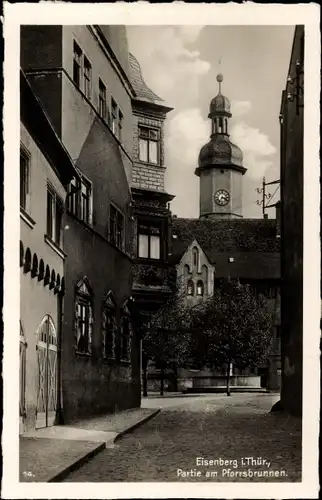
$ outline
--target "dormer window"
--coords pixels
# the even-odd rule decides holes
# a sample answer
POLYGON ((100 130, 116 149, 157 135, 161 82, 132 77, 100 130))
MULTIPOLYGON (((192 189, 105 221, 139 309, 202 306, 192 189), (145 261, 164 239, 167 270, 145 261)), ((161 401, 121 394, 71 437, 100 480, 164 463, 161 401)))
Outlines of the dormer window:
POLYGON ((139 128, 139 160, 143 162, 155 164, 159 164, 159 149, 160 137, 159 130, 141 126, 139 128))

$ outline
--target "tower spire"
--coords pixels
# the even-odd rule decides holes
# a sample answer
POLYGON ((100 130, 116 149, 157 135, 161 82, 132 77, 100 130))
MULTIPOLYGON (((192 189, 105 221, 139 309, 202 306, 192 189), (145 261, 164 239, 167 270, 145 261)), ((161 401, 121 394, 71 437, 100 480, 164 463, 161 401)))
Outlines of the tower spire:
POLYGON ((223 75, 220 73, 219 73, 216 78, 218 83, 219 83, 219 94, 221 94, 221 86, 223 79, 223 75))

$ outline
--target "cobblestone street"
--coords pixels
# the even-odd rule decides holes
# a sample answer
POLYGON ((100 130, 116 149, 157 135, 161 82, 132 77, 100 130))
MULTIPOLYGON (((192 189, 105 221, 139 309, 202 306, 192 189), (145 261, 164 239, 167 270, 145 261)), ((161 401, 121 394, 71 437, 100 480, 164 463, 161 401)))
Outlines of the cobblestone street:
POLYGON ((69 475, 65 480, 70 482, 147 481, 279 481, 293 482, 301 480, 301 421, 294 417, 278 413, 269 413, 271 406, 279 397, 269 394, 233 394, 229 399, 226 395, 215 394, 206 396, 151 399, 143 400, 143 406, 161 407, 162 411, 146 424, 120 439, 111 449, 106 449, 80 468, 69 475), (209 467, 195 461, 199 457, 208 460, 220 460, 209 467), (275 475, 269 476, 267 470, 275 475), (252 457, 256 462, 247 457, 252 457))

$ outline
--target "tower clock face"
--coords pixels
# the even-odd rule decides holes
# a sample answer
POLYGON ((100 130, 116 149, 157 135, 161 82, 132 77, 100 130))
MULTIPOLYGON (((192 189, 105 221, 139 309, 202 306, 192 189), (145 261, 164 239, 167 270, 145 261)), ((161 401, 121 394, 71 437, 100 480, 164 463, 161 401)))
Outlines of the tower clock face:
POLYGON ((215 202, 219 205, 222 206, 227 205, 230 199, 230 196, 228 192, 229 191, 223 190, 225 189, 220 189, 215 193, 214 198, 215 202))

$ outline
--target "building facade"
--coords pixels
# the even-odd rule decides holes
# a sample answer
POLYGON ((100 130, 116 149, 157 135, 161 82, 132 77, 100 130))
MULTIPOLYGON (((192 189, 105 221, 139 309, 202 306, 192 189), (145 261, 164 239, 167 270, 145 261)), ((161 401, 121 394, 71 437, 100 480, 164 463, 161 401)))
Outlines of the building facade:
MULTIPOLYGON (((267 300, 267 307, 271 310, 274 317, 274 326, 272 334, 272 344, 266 365, 255 367, 242 374, 250 377, 241 377, 241 385, 260 385, 272 390, 280 389, 280 232, 278 221, 271 219, 242 219, 243 200, 242 195, 242 183, 247 170, 243 163, 243 155, 239 147, 231 142, 229 136, 229 120, 231 113, 229 100, 221 93, 222 75, 218 75, 219 91, 216 97, 210 102, 211 136, 210 141, 200 149, 199 164, 195 172, 200 179, 200 219, 172 218, 172 262, 176 267, 177 280, 185 291, 186 301, 192 305, 213 294, 214 288, 219 280, 230 277, 237 278, 242 282, 250 284, 257 294, 263 294, 267 300)), ((185 371, 182 383, 188 387, 199 378, 207 377, 206 371, 201 370, 199 374, 185 371)), ((277 205, 277 217, 279 221, 279 205, 277 205)), ((207 373, 209 377, 220 375, 207 373)), ((216 383, 214 379, 208 383, 216 383)))
POLYGON ((304 26, 296 26, 294 36, 289 68, 289 78, 282 96, 280 120, 281 126, 281 256, 282 282, 281 305, 282 349, 282 376, 281 401, 283 408, 294 414, 301 415, 302 411, 303 326, 303 160, 304 102, 303 93, 299 87, 303 90, 304 74, 304 26), (299 93, 298 100, 294 94, 298 89, 299 93))
POLYGON ((20 102, 21 116, 20 139, 20 336, 20 432, 54 424, 59 406, 60 380, 58 371, 61 361, 61 341, 62 335, 61 314, 63 298, 65 291, 65 247, 63 239, 63 216, 68 184, 78 176, 72 160, 59 139, 25 76, 21 70, 20 75, 20 102))
POLYGON ((135 94, 129 78, 129 60, 125 27, 121 26, 23 26, 21 33, 21 61, 29 81, 46 110, 58 135, 75 163, 80 178, 69 184, 66 215, 64 223, 64 251, 67 255, 65 270, 66 291, 64 300, 61 372, 62 385, 61 421, 68 422, 81 417, 139 406, 140 394, 139 346, 132 320, 132 220, 131 193, 133 128, 132 101, 135 94), (42 48, 34 51, 35 46, 42 48))
POLYGON ((169 256, 171 245, 171 215, 168 204, 174 197, 165 191, 164 182, 166 167, 164 137, 164 127, 167 114, 173 109, 168 106, 148 87, 144 81, 138 61, 130 54, 129 62, 130 66, 130 79, 135 91, 135 97, 132 101, 133 119, 133 166, 131 187, 133 202, 133 254, 134 263, 133 274, 133 286, 132 293, 138 324, 143 326, 165 301, 171 296, 175 279, 172 269, 169 265, 169 256))

